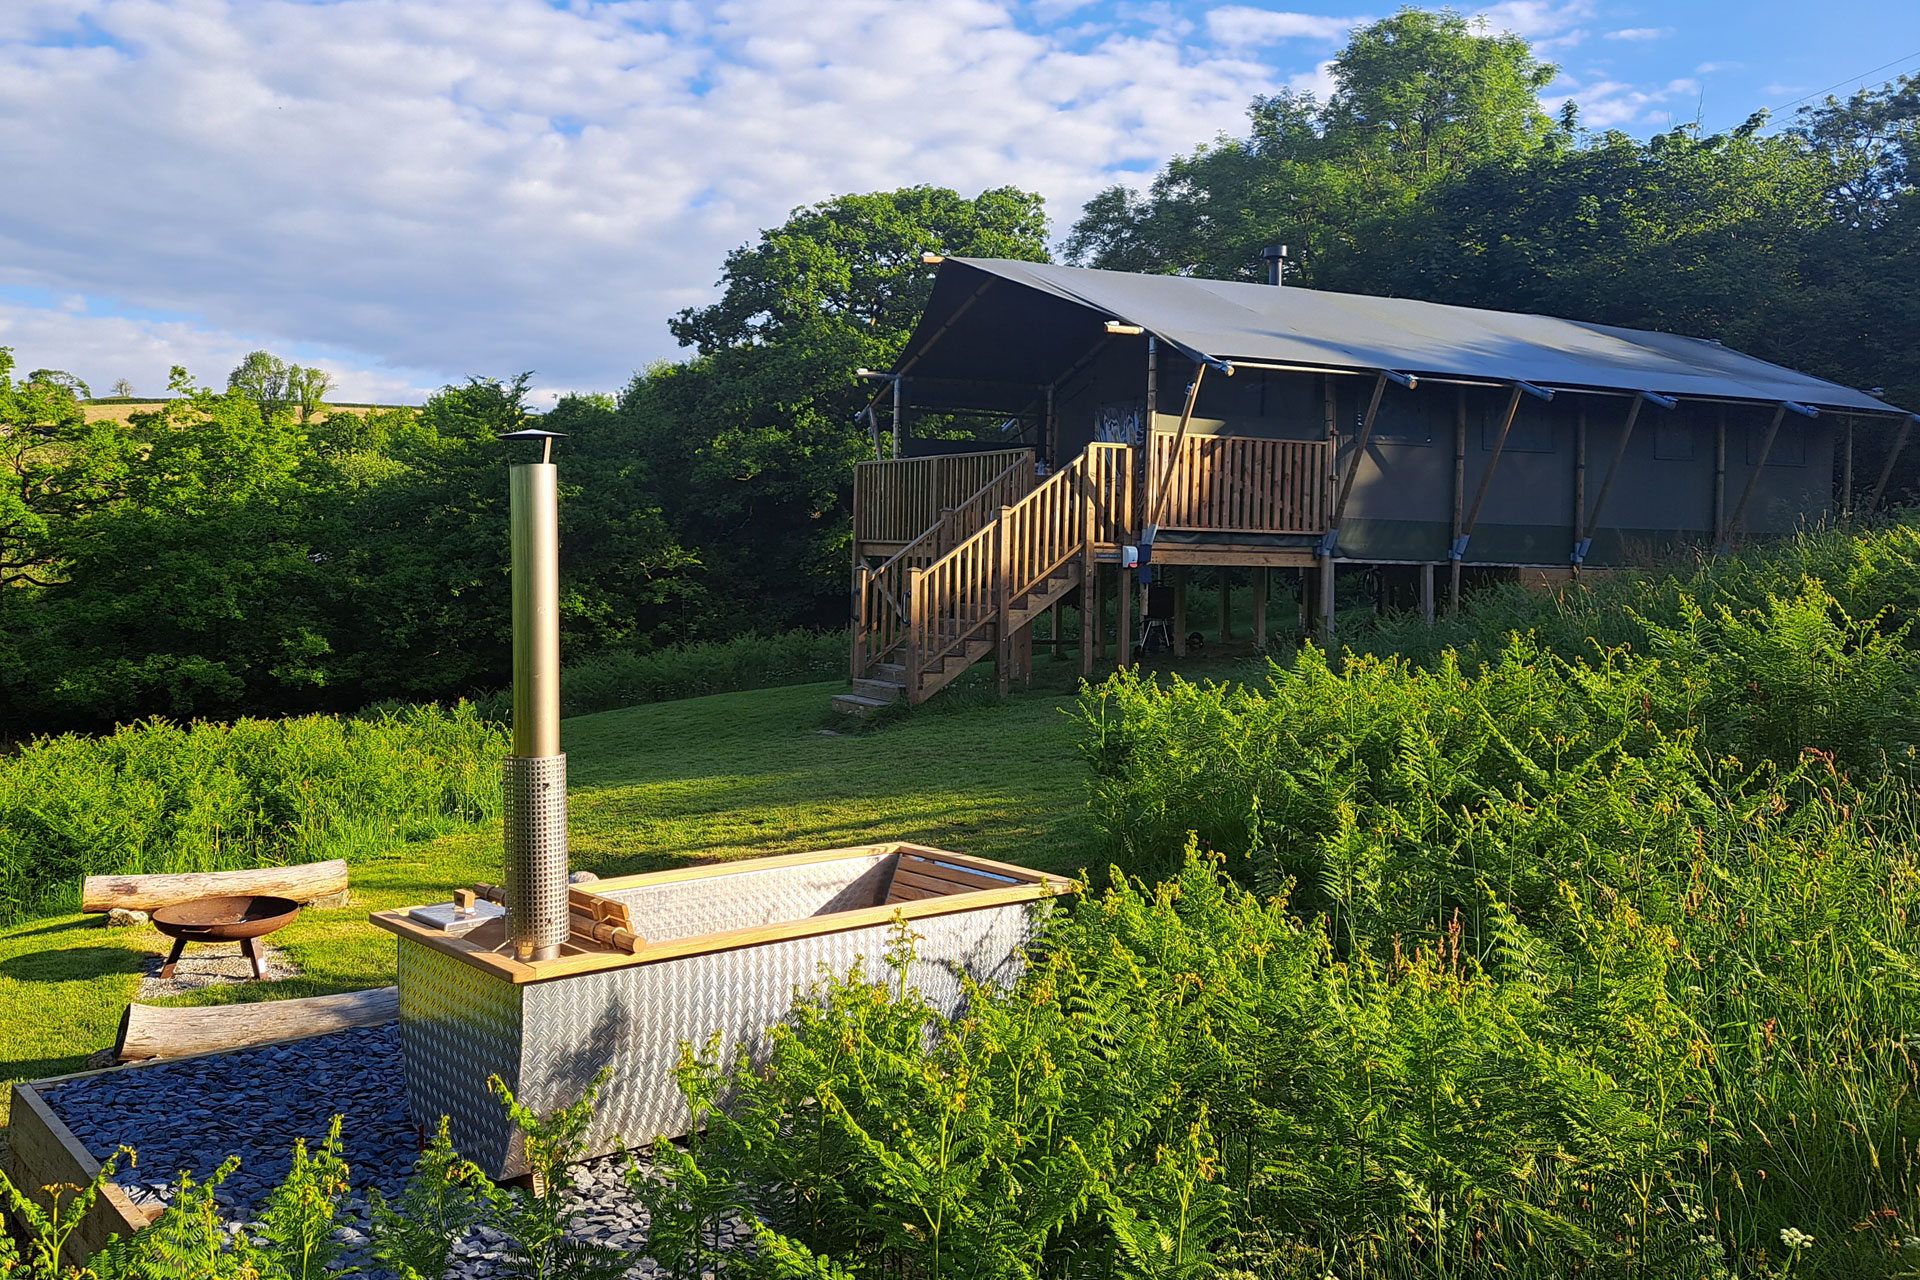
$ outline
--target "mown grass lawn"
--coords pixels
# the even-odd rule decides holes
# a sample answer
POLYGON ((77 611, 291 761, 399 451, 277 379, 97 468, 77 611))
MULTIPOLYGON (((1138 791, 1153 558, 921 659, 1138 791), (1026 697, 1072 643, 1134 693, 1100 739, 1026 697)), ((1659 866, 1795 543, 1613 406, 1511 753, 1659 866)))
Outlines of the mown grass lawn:
MULTIPOLYGON (((565 721, 563 737, 571 768, 571 865, 606 876, 725 859, 902 838, 1063 872, 1098 860, 1097 844, 1085 816, 1088 771, 1076 752, 1069 665, 1043 663, 1044 686, 998 703, 962 692, 871 732, 830 733, 826 702, 842 683, 795 686, 650 705, 565 721)), ((112 1044, 122 1010, 136 991, 145 953, 164 953, 166 940, 151 929, 107 930, 97 917, 70 916, 26 922, 0 931, 0 1080, 29 1079, 81 1069, 88 1054, 112 1044)), ((304 996, 391 983, 394 940, 365 921, 371 910, 446 899, 454 887, 500 877, 499 830, 490 825, 396 849, 352 868, 352 905, 341 910, 308 913, 274 937, 302 972, 298 979, 212 988, 166 1002, 187 1004, 304 996)))

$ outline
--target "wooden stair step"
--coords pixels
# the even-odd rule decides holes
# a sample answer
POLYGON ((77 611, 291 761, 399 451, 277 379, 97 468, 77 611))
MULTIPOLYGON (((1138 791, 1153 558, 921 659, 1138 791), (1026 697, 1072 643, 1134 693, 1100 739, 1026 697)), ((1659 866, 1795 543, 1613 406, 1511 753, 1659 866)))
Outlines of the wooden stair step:
POLYGON ((853 693, 862 697, 879 701, 883 703, 895 701, 905 693, 904 676, 899 682, 868 678, 857 678, 852 681, 853 693))
POLYGON ((872 673, 872 678, 904 686, 906 678, 906 668, 904 664, 892 663, 875 663, 871 669, 872 673))
POLYGON ((832 709, 843 714, 862 716, 870 715, 892 703, 875 699, 856 694, 840 694, 833 696, 831 703, 832 709))

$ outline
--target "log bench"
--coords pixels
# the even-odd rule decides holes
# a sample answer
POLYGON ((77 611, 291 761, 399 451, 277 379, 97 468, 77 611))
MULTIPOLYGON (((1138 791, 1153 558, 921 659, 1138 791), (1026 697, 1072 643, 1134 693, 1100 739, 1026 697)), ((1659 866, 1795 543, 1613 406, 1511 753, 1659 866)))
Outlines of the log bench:
POLYGON ((122 1018, 115 1046, 116 1057, 121 1062, 190 1056, 380 1024, 398 1019, 398 987, 388 987, 306 998, 223 1005, 179 1007, 130 1004, 122 1018))
POLYGON ((104 913, 117 909, 150 912, 157 908, 203 898, 229 896, 277 896, 320 910, 346 906, 349 886, 348 865, 343 859, 299 865, 228 871, 146 875, 115 875, 87 876, 83 882, 81 910, 86 913, 104 913))

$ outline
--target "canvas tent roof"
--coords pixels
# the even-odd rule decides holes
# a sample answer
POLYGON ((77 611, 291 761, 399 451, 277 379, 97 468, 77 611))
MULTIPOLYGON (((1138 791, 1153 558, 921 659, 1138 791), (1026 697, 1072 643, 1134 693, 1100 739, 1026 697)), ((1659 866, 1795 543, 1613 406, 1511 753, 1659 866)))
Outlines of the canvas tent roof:
POLYGON ((1903 412, 1861 391, 1802 374, 1697 338, 1526 314, 1317 290, 1163 275, 1143 275, 1010 260, 950 258, 942 264, 933 295, 899 366, 912 378, 912 400, 916 405, 988 408, 992 385, 1030 390, 1053 380, 1099 340, 1109 319, 1140 327, 1189 355, 1222 361, 1529 383, 1551 389, 1654 393, 1685 398, 1801 403, 1825 409, 1882 414, 1903 412))

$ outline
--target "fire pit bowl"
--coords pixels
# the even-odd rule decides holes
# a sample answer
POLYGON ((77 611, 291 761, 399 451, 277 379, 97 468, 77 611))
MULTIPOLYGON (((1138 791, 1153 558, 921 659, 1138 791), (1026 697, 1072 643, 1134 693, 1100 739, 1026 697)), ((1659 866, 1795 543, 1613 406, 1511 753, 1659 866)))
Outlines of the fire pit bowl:
POLYGON ((188 942, 212 942, 239 941, 257 979, 265 978, 265 962, 255 939, 284 927, 298 915, 299 905, 291 900, 279 897, 242 895, 203 898, 160 908, 153 912, 150 920, 161 933, 174 939, 174 945, 158 977, 169 980, 188 942))

